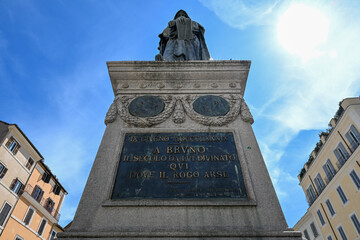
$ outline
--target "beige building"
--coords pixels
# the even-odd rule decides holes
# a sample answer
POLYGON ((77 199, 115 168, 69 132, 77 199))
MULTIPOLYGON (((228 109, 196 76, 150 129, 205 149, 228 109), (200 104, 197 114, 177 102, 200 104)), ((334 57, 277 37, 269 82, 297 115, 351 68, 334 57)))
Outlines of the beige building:
POLYGON ((16 124, 10 124, 0 121, 0 235, 1 235, 8 220, 23 190, 36 163, 43 158, 39 152, 16 124))
POLYGON ((360 106, 360 102, 359 98, 346 98, 340 104, 339 109, 330 123, 331 128, 327 131, 320 134, 320 139, 300 173, 298 177, 301 185, 309 203, 309 207, 306 213, 295 225, 293 229, 301 231, 306 239, 345 240, 351 240, 360 239, 360 146, 360 106))
POLYGON ((53 240, 58 232, 63 232, 62 227, 58 223, 60 217, 59 213, 65 196, 67 193, 56 177, 45 163, 42 156, 16 124, 10 124, 0 121, 0 204, 0 240, 53 240))

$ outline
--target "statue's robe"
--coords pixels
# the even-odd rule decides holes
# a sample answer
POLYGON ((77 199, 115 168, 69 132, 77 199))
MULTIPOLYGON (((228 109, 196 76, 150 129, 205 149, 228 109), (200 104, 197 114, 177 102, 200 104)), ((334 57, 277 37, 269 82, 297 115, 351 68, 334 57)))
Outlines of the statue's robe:
POLYGON ((176 20, 170 21, 167 28, 159 35, 160 39, 159 49, 162 56, 164 60, 169 61, 197 60, 210 60, 210 55, 205 42, 204 35, 205 29, 201 25, 194 21, 189 18, 177 18, 176 20))

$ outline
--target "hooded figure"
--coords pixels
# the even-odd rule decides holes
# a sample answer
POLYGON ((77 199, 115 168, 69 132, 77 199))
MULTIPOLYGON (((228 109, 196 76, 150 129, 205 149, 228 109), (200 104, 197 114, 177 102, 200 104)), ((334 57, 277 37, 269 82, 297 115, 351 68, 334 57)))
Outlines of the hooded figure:
POLYGON ((168 23, 168 27, 159 35, 160 40, 158 49, 160 50, 160 54, 156 55, 155 59, 159 61, 163 60, 168 61, 201 60, 210 60, 210 55, 205 42, 204 35, 205 29, 201 25, 196 22, 191 20, 188 15, 184 10, 179 10, 176 14, 173 20, 168 23))

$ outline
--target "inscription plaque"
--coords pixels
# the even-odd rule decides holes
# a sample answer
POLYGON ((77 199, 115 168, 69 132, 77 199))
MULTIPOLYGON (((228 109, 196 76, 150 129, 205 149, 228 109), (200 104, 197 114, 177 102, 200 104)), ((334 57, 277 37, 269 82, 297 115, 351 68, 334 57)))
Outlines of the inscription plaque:
POLYGON ((199 132, 197 133, 127 133, 125 137, 112 195, 111 199, 140 198, 247 198, 246 192, 239 160, 232 132, 225 132, 209 133, 199 132))

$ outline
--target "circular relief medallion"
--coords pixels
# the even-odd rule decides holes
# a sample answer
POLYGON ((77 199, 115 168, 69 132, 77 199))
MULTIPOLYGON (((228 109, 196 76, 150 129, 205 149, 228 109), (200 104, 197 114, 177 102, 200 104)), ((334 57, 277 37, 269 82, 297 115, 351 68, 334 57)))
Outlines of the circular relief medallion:
POLYGON ((193 107, 196 112, 202 115, 207 116, 222 116, 226 115, 229 111, 230 110, 230 106, 228 102, 223 98, 218 96, 210 95, 205 95, 207 96, 202 96, 195 100, 193 104, 193 107))
POLYGON ((165 105, 164 101, 160 98, 155 96, 142 96, 134 99, 129 105, 129 111, 131 115, 139 117, 152 117, 157 115, 161 113, 164 109, 165 105))

